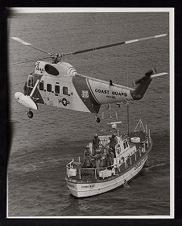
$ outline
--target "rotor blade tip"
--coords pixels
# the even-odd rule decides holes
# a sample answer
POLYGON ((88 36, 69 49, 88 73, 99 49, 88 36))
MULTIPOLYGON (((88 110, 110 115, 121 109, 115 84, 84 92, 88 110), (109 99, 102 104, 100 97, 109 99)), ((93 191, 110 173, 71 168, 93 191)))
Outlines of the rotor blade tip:
POLYGON ((166 34, 162 34, 158 35, 155 35, 156 38, 164 37, 168 35, 166 34))
POLYGON ((13 36, 12 35, 11 39, 16 40, 18 38, 13 36))
POLYGON ((17 37, 12 37, 12 39, 24 45, 32 46, 31 45, 31 43, 26 42, 23 40, 17 37))

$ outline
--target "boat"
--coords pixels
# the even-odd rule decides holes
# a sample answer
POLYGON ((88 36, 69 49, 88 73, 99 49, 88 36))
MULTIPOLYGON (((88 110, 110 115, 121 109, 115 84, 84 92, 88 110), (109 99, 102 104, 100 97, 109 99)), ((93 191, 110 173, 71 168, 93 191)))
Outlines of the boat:
POLYGON ((66 166, 66 178, 65 178, 67 186, 71 194, 77 198, 93 196, 110 191, 122 185, 126 184, 140 172, 147 162, 150 152, 152 148, 152 142, 150 129, 143 125, 141 118, 137 124, 135 128, 132 132, 123 133, 118 129, 118 125, 121 124, 121 121, 111 122, 108 124, 112 126, 112 133, 105 135, 97 135, 93 138, 97 140, 94 144, 94 140, 87 145, 84 151, 82 159, 79 155, 78 159, 72 159, 66 166))

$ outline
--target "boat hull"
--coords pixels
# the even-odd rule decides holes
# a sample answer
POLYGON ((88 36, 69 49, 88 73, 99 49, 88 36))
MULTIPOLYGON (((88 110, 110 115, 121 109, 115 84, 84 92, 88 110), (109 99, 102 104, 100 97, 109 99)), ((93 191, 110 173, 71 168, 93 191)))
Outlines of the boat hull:
POLYGON ((135 164, 125 172, 123 174, 116 176, 116 177, 106 181, 101 181, 93 183, 80 183, 72 181, 66 178, 67 186, 73 196, 80 198, 83 197, 87 197, 96 195, 104 193, 114 189, 124 184, 130 180, 138 174, 142 169, 146 162, 148 158, 148 154, 147 153, 144 157, 135 163, 137 164, 135 164))

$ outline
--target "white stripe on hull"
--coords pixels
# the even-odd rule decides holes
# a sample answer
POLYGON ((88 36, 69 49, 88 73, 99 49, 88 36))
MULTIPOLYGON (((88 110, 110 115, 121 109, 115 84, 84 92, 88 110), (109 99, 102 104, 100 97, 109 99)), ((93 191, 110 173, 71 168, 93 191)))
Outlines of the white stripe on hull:
POLYGON ((87 197, 97 195, 114 189, 124 184, 125 182, 130 180, 140 172, 148 158, 148 155, 140 161, 138 163, 135 167, 132 168, 124 174, 121 175, 114 179, 107 181, 100 182, 94 183, 73 183, 69 181, 67 181, 67 185, 72 195, 78 197, 87 197), (139 164, 140 164, 138 167, 136 166, 139 164))

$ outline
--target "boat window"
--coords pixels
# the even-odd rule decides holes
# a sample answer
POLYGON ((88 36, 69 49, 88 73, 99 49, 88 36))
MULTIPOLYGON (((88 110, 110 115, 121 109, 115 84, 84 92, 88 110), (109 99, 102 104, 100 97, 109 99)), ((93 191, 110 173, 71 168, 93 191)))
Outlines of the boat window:
POLYGON ((124 150, 126 147, 126 146, 125 142, 123 142, 124 150))
POLYGON ((68 92, 68 87, 63 87, 63 94, 65 95, 69 95, 68 92))
POLYGON ((128 144, 126 140, 126 147, 128 147, 128 144))
POLYGON ((60 92, 60 86, 59 85, 55 85, 55 93, 59 94, 60 92))
POLYGON ((42 80, 39 84, 39 88, 40 90, 44 90, 44 84, 42 80))
POLYGON ((52 91, 52 85, 51 84, 47 84, 47 91, 50 92, 52 91))

